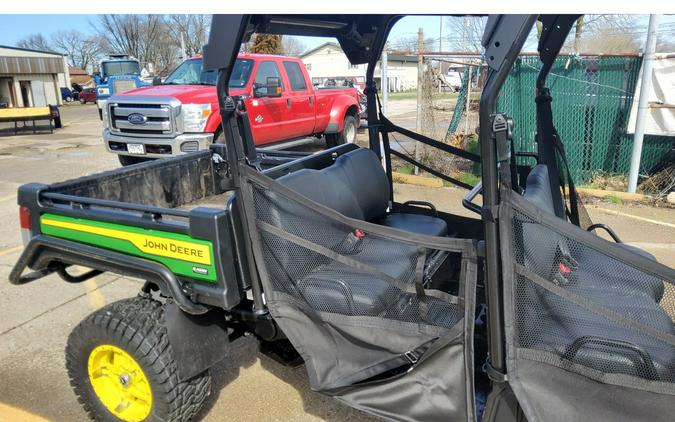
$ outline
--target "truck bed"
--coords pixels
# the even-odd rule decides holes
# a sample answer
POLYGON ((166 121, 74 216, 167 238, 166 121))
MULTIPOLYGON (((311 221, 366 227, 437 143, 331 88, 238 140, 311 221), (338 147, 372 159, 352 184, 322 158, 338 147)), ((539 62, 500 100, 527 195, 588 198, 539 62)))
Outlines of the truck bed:
MULTIPOLYGON (((150 207, 191 209, 225 192, 220 174, 225 164, 214 164, 211 151, 203 151, 170 159, 160 160, 135 166, 125 167, 51 185, 42 193, 76 197, 135 204, 150 207)), ((222 207, 226 206, 224 201, 213 201, 222 207)))

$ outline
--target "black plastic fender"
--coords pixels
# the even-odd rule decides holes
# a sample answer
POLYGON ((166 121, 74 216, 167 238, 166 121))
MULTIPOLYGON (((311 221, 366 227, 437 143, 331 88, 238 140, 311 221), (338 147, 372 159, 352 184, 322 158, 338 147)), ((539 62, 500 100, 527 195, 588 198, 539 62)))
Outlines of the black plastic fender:
POLYGON ((166 302, 164 316, 169 340, 177 365, 179 381, 183 382, 199 374, 213 366, 227 356, 229 348, 229 337, 227 329, 224 325, 225 321, 222 313, 214 311, 199 315, 193 315, 183 312, 174 302, 166 302))

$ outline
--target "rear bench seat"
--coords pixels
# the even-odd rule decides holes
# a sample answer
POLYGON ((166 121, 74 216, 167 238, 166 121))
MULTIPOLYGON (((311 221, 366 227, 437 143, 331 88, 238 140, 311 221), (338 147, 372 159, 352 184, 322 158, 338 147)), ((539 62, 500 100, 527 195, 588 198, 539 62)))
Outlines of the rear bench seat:
MULTIPOLYGON (((302 169, 281 177, 277 181, 313 201, 328 207, 348 217, 371 222, 415 233, 436 236, 445 236, 448 232, 447 224, 443 219, 421 214, 386 214, 390 199, 388 179, 375 153, 368 149, 356 149, 338 157, 332 165, 322 170, 302 169)), ((450 328, 462 317, 462 313, 457 306, 432 297, 428 298, 428 306, 436 311, 421 313, 414 293, 409 293, 367 272, 336 262, 320 264, 321 260, 315 259, 316 267, 306 276, 296 281, 296 287, 305 300, 316 310, 349 315, 374 316, 418 323, 421 314, 427 315, 427 323, 450 328)), ((368 246, 361 251, 348 255, 353 259, 373 267, 402 282, 413 273, 418 250, 415 246, 399 243, 393 244, 382 238, 366 236, 368 246)))
POLYGON ((322 170, 302 169, 279 178, 279 182, 312 200, 337 211, 346 216, 418 234, 437 236, 446 236, 449 230, 445 221, 436 217, 420 214, 396 213, 386 214, 390 199, 389 192, 389 181, 376 154, 369 149, 360 148, 339 156, 332 165, 322 170))
MULTIPOLYGON (((573 361, 605 372, 620 373, 656 379, 672 379, 675 373, 675 348, 670 346, 636 330, 624 327, 568 302, 547 290, 532 287, 524 289, 522 300, 531 305, 520 307, 520 341, 534 348, 553 351, 573 361), (643 353, 647 353, 654 365, 650 375, 650 365, 645 361, 643 353)), ((572 271, 569 283, 559 285, 574 294, 591 300, 597 304, 664 333, 675 334, 672 320, 658 304, 663 294, 664 286, 661 280, 638 271, 590 248, 577 245, 539 225, 525 222, 522 225, 524 265, 547 280, 551 280, 557 264, 555 256, 561 253, 569 254, 577 261, 578 269, 572 271)), ((552 194, 549 187, 547 166, 537 165, 528 176, 524 197, 531 203, 547 213, 554 214, 552 194)))

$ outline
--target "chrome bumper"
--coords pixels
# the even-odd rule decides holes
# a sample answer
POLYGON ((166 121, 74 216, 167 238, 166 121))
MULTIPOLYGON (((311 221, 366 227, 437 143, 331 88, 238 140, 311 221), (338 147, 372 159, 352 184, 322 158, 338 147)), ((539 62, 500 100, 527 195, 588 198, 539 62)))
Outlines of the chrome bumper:
POLYGON ((152 158, 163 158, 206 149, 213 143, 213 134, 209 133, 189 134, 185 134, 179 135, 174 138, 145 138, 114 135, 107 129, 103 129, 103 137, 106 148, 109 152, 121 155, 125 155, 152 158), (146 154, 129 154, 125 145, 130 143, 133 144, 142 144, 145 146, 146 154), (159 150, 167 150, 169 146, 172 152, 157 153, 151 151, 159 150), (186 143, 191 143, 189 150, 186 150, 187 146, 186 143), (198 147, 194 149, 195 141, 198 147))

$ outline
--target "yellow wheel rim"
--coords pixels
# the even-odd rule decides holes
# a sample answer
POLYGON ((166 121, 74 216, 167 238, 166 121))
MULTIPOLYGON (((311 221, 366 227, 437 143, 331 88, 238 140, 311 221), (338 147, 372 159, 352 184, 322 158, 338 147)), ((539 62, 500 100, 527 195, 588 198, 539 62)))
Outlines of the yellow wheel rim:
POLYGON ((142 421, 149 415, 152 407, 152 392, 150 384, 139 364, 125 351, 115 346, 109 345, 101 345, 93 349, 89 356, 88 363, 88 371, 89 379, 95 393, 106 408, 114 415, 123 421, 130 422, 142 421))

